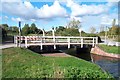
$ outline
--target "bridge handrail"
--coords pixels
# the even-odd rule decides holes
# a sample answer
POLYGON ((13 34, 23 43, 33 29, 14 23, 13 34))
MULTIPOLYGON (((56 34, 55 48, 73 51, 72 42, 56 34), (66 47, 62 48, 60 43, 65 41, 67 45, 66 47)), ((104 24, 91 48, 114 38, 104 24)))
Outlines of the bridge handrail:
MULTIPOLYGON (((86 37, 74 36, 54 36, 54 38, 97 38, 95 37, 86 37)), ((53 36, 21 36, 21 38, 24 37, 28 37, 28 38, 32 37, 41 38, 53 38, 53 36)), ((14 37, 18 37, 20 36, 16 36, 14 37)))
POLYGON ((92 44, 94 46, 96 44, 98 44, 98 37, 87 37, 73 36, 14 36, 14 39, 16 40, 14 40, 17 45, 19 44, 17 43, 22 43, 20 41, 23 40, 25 40, 25 47, 27 48, 28 45, 30 45, 30 43, 34 43, 32 44, 36 45, 34 44, 39 42, 41 46, 41 50, 42 49, 42 45, 45 45, 43 44, 48 42, 44 42, 48 40, 50 41, 47 43, 54 43, 54 48, 56 48, 56 44, 59 43, 60 43, 59 40, 63 41, 61 40, 64 39, 62 40, 67 39, 66 42, 68 44, 68 48, 70 48, 70 44, 76 43, 77 44, 81 44, 81 47, 83 47, 83 44, 92 44), (77 39, 78 40, 79 38, 79 41, 76 42, 75 40, 77 39), (89 42, 84 42, 88 40, 89 40, 89 42), (71 41, 74 40, 74 42, 71 41), (17 40, 21 40, 19 41, 17 40))

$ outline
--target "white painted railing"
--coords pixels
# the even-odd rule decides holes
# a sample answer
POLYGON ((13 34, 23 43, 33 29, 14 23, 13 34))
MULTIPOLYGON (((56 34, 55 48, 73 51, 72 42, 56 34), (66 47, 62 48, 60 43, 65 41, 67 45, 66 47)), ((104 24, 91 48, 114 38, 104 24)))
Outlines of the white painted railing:
POLYGON ((15 36, 14 39, 15 39, 14 42, 18 48, 20 41, 22 45, 23 43, 26 48, 29 46, 36 45, 40 45, 41 47, 41 51, 43 49, 43 45, 54 45, 54 49, 56 49, 56 45, 68 45, 68 48, 70 48, 70 45, 74 45, 72 44, 77 45, 81 45, 82 48, 84 44, 92 44, 90 45, 95 46, 95 44, 98 44, 98 37, 82 37, 76 36, 78 37, 70 36, 53 36, 55 37, 51 36, 43 36, 45 37, 41 36, 24 36, 18 37, 20 36, 15 36), (24 43, 21 42, 24 41, 24 43))

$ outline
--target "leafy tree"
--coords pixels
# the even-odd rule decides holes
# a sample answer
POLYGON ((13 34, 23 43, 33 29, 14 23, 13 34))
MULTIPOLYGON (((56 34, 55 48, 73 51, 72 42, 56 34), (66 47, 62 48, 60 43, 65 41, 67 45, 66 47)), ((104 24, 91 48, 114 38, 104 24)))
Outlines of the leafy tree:
POLYGON ((37 32, 37 34, 43 34, 42 30, 40 29, 38 29, 37 32))
POLYGON ((0 25, 0 31, 1 33, 0 34, 2 34, 2 38, 3 38, 7 37, 7 33, 5 29, 4 29, 2 25, 0 25))
POLYGON ((65 28, 64 26, 58 26, 60 27, 56 27, 56 34, 60 36, 61 36, 62 32, 66 29, 65 28))
POLYGON ((38 32, 37 29, 38 31, 38 29, 35 24, 36 23, 32 23, 30 27, 30 33, 34 34, 38 32))
POLYGON ((30 29, 28 23, 27 25, 26 23, 22 29, 22 30, 23 35, 27 35, 31 32, 29 31, 30 29))
POLYGON ((7 33, 9 29, 9 28, 8 24, 2 24, 2 26, 7 33))
POLYGON ((16 33, 20 32, 19 31, 19 28, 16 26, 12 26, 12 31, 16 33))
POLYGON ((120 28, 119 25, 114 24, 117 22, 115 21, 117 20, 113 19, 112 26, 113 27, 109 28, 109 31, 111 35, 118 35, 119 33, 120 28))
POLYGON ((69 28, 65 29, 65 30, 63 35, 68 36, 79 36, 79 32, 78 29, 72 28, 69 28))
POLYGON ((111 35, 118 35, 119 33, 120 27, 118 25, 114 25, 116 26, 111 26, 113 27, 109 28, 109 33, 110 31, 111 35))

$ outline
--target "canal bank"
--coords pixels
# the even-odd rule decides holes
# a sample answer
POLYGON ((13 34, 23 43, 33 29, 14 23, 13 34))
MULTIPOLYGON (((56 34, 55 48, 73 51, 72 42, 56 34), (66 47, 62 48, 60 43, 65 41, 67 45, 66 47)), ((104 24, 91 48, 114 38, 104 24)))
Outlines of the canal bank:
POLYGON ((88 51, 86 49, 87 53, 83 53, 83 51, 81 54, 81 50, 79 48, 77 49, 73 48, 65 51, 66 53, 72 55, 76 57, 81 58, 83 59, 94 63, 101 67, 102 69, 103 70, 109 73, 117 80, 119 80, 120 76, 120 59, 117 54, 106 53, 100 49, 95 47, 93 48, 91 48, 90 55, 90 56, 85 56, 89 54, 89 52, 88 54, 89 48, 88 51), (91 57, 92 59, 93 60, 88 59, 91 57), (91 52, 94 51, 95 52, 96 50, 96 53, 91 52), (102 52, 102 56, 101 53, 100 52, 102 52), (110 54, 112 55, 109 55, 110 54))
POLYGON ((118 54, 108 53, 104 51, 97 46, 95 46, 95 47, 91 49, 91 53, 94 54, 103 56, 116 58, 120 59, 120 54, 118 54))
POLYGON ((120 75, 119 72, 120 72, 119 69, 119 65, 117 64, 120 64, 120 61, 118 61, 119 59, 113 57, 113 58, 106 56, 99 55, 99 56, 96 54, 92 54, 91 51, 93 48, 92 47, 86 48, 88 47, 84 47, 84 49, 79 47, 80 46, 76 46, 72 48, 68 49, 65 48, 65 46, 61 48, 60 47, 57 51, 59 51, 57 52, 55 51, 57 50, 52 49, 51 50, 51 45, 49 48, 48 46, 48 51, 47 48, 46 46, 45 48, 46 50, 42 52, 43 51, 37 51, 33 49, 37 49, 40 50, 39 46, 38 48, 31 48, 33 52, 34 51, 40 53, 38 54, 48 54, 48 52, 49 50, 50 52, 49 53, 52 54, 53 54, 53 51, 56 55, 56 53, 60 52, 65 53, 69 55, 71 55, 80 59, 87 60, 85 61, 92 62, 92 60, 94 64, 96 64, 101 67, 103 71, 107 72, 113 76, 114 76, 114 78, 118 79, 120 75), (47 51, 47 53, 45 52, 47 51), (59 50, 60 49, 62 50, 59 50))
POLYGON ((120 54, 109 53, 104 51, 100 48, 97 46, 95 46, 95 47, 91 49, 91 55, 93 59, 93 62, 98 65, 103 69, 108 72, 113 76, 114 76, 115 79, 118 80, 120 79, 120 54))

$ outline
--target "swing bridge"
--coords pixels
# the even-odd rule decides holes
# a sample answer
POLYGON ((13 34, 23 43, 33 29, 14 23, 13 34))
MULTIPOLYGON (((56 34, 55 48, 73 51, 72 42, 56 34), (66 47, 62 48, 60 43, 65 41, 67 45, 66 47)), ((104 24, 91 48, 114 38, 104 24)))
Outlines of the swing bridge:
POLYGON ((67 45, 67 46, 69 49, 71 45, 79 45, 82 49, 83 45, 92 45, 93 48, 97 43, 98 45, 98 37, 87 37, 73 36, 14 36, 14 42, 16 45, 16 47, 23 47, 28 48, 30 46, 40 46, 41 51, 42 50, 44 45, 47 46, 49 46, 50 45, 54 47, 55 50, 56 48, 56 46, 59 45, 67 45))

